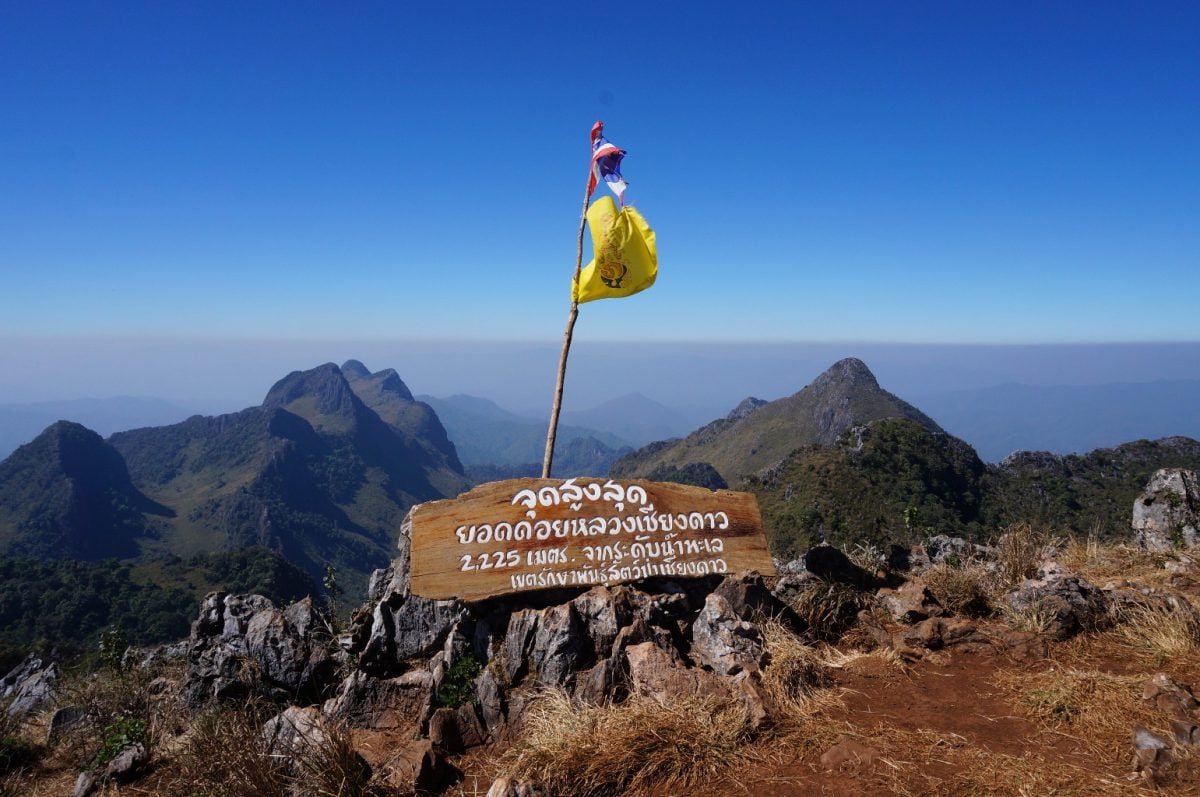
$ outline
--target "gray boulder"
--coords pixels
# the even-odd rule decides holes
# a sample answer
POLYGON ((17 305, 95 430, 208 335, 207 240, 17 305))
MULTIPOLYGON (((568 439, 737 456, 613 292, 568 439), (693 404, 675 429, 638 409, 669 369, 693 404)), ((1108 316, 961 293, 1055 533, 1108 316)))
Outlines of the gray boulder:
POLYGON ((57 664, 44 660, 35 654, 30 654, 16 667, 0 680, 0 700, 10 700, 7 710, 8 716, 16 716, 40 709, 53 701, 59 673, 57 664))
POLYGON ((636 609, 640 607, 635 591, 625 586, 608 587, 597 586, 575 599, 572 604, 581 621, 595 656, 604 657, 609 654, 621 628, 630 624, 636 609))
POLYGON ((102 770, 81 772, 74 783, 73 797, 87 797, 111 782, 121 783, 134 779, 141 773, 149 759, 149 753, 143 744, 136 742, 123 748, 102 770))
POLYGON ((239 697, 258 692, 280 692, 300 700, 317 699, 334 680, 340 660, 310 598, 299 601, 280 611, 267 598, 257 595, 238 596, 211 592, 203 601, 199 618, 193 624, 187 652, 187 671, 183 691, 189 704, 195 706, 215 698, 239 697))
POLYGON ((701 696, 727 696, 730 692, 713 673, 697 668, 690 668, 650 641, 628 646, 624 651, 632 690, 639 694, 664 701, 674 698, 701 696))
POLYGON ((1157 470, 1149 480, 1143 492, 1134 502, 1132 520, 1135 542, 1140 547, 1154 551, 1165 551, 1181 547, 1193 547, 1200 544, 1200 487, 1195 471, 1173 468, 1157 470))
POLYGON ((880 589, 877 594, 879 601, 897 621, 909 624, 918 623, 930 617, 937 617, 945 614, 944 609, 920 579, 911 579, 895 589, 889 588, 880 589))
POLYGON ((526 780, 517 780, 501 777, 494 781, 484 797, 550 797, 550 793, 532 781, 526 780))
POLYGON ((432 713, 435 689, 433 675, 427 668, 416 668, 394 678, 376 678, 358 669, 343 681, 336 694, 324 703, 322 712, 329 717, 356 728, 420 728, 425 718, 432 713))
POLYGON ((1133 770, 1152 785, 1159 785, 1166 780, 1168 772, 1174 762, 1171 745, 1167 740, 1144 728, 1135 725, 1131 733, 1134 750, 1133 770))
POLYGON ((773 596, 783 604, 793 606, 798 602, 810 591, 821 586, 824 582, 817 576, 802 569, 797 571, 787 573, 778 577, 772 592, 773 596))
POLYGON ((48 723, 46 739, 49 746, 55 746, 65 733, 83 725, 87 718, 87 711, 82 706, 65 706, 56 709, 51 715, 48 723))
POLYGON ((473 704, 468 703, 456 708, 446 707, 437 709, 430 718, 428 735, 435 748, 452 753, 459 753, 469 748, 483 745, 487 740, 487 733, 473 704))
POLYGON ((390 676, 402 671, 410 660, 424 657, 441 648, 453 627, 466 617, 466 606, 457 600, 435 600, 392 592, 374 608, 370 633, 360 655, 360 668, 381 676, 390 676))
POLYGON ((1189 686, 1178 683, 1164 673, 1157 673, 1143 685, 1142 699, 1173 720, 1200 722, 1200 704, 1189 686))
POLYGON ((583 642, 586 638, 585 628, 572 603, 542 609, 530 657, 531 670, 536 674, 535 683, 539 686, 573 686, 575 672, 584 660, 583 642))
POLYGON ((714 592, 709 595, 704 606, 692 626, 692 638, 691 655, 702 665, 710 668, 719 675, 734 676, 743 672, 758 672, 763 664, 765 649, 762 634, 758 627, 739 618, 726 598, 714 592))
POLYGON ((929 561, 935 564, 952 563, 956 561, 962 563, 969 562, 973 559, 995 557, 997 551, 986 545, 978 545, 959 537, 950 537, 946 534, 938 534, 925 542, 925 552, 929 557, 929 561))
POLYGON ((757 573, 744 573, 727 577, 714 589, 714 594, 720 595, 726 599, 737 616, 748 621, 760 616, 772 617, 789 614, 789 609, 766 585, 763 577, 757 573))

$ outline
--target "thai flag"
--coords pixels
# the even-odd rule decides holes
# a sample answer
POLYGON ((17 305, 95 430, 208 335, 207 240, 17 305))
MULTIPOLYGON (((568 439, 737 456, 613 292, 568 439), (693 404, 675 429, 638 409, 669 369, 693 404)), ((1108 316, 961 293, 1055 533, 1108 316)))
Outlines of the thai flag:
POLYGON ((614 193, 623 207, 623 195, 628 186, 620 171, 620 162, 626 153, 603 137, 603 123, 598 120, 593 127, 591 133, 593 152, 591 163, 592 173, 589 182, 589 197, 593 193, 599 181, 603 180, 614 193))

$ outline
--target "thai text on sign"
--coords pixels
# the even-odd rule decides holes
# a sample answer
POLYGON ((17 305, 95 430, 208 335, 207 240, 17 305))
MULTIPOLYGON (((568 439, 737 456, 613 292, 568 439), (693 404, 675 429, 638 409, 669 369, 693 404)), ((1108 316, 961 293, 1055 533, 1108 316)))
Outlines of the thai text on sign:
POLYGON ((412 514, 411 591, 424 597, 477 600, 505 593, 541 588, 584 587, 656 577, 690 577, 753 570, 766 574, 774 573, 756 501, 751 494, 657 482, 573 478, 564 480, 519 479, 485 484, 454 500, 432 502, 415 507, 412 514))

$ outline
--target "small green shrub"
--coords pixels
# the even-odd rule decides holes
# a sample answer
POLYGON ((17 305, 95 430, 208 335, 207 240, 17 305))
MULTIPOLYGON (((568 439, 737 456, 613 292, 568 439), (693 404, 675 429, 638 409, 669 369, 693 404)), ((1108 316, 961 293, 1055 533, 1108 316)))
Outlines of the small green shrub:
POLYGON ((465 656, 454 663, 448 670, 438 691, 436 698, 438 707, 457 708, 470 702, 474 701, 474 681, 482 670, 480 662, 471 656, 465 656))
POLYGON ((104 728, 102 746, 93 759, 92 766, 97 767, 103 766, 110 762, 126 747, 135 743, 145 743, 148 727, 146 721, 139 719, 127 717, 118 719, 104 728))
POLYGON ((99 638, 98 649, 100 663, 105 667, 115 672, 121 672, 124 668, 123 656, 128 646, 128 639, 123 629, 113 626, 102 631, 99 638))

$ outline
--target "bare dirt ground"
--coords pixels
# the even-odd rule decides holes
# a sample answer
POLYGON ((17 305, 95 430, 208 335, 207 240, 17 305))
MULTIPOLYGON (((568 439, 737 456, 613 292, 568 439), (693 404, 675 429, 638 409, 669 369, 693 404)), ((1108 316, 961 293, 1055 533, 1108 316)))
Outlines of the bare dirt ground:
MULTIPOLYGON (((983 795, 1200 795, 1200 773, 1184 749, 1162 783, 1156 784, 1135 771, 1131 729, 1138 724, 1169 738, 1169 719, 1141 698, 1144 682, 1161 671, 1184 685, 1200 685, 1200 662, 1193 657, 1167 663, 1120 646, 1109 633, 1093 633, 1065 643, 1051 643, 1044 659, 1015 658, 986 648, 960 652, 942 651, 910 663, 876 653, 852 657, 831 668, 832 683, 814 698, 812 714, 802 726, 766 736, 753 744, 746 761, 710 781, 698 785, 649 787, 630 794, 690 797, 829 795, 835 797, 894 795, 944 795, 948 797, 983 795)), ((501 768, 494 751, 460 759, 465 778, 449 792, 456 795, 483 795, 501 768)))

